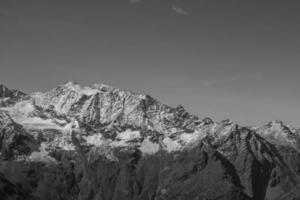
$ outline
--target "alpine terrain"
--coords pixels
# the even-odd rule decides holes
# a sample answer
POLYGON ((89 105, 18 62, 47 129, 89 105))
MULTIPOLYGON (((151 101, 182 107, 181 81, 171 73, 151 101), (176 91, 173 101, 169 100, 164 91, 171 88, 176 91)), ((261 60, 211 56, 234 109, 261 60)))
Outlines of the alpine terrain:
POLYGON ((0 200, 7 200, 300 200, 300 129, 293 128, 276 119, 261 127, 243 127, 229 120, 214 122, 211 118, 200 119, 186 111, 182 106, 172 107, 164 104, 148 95, 139 94, 98 83, 85 88, 74 82, 69 82, 50 91, 28 94, 0 85, 0 200))

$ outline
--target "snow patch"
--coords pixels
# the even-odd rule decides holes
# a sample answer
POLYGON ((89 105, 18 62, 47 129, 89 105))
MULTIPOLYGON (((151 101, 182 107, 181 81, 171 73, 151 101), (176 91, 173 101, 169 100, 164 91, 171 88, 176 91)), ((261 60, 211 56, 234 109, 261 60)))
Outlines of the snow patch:
POLYGON ((32 152, 28 159, 29 161, 34 162, 41 162, 49 164, 56 164, 57 162, 54 158, 50 156, 46 150, 46 144, 44 143, 42 143, 40 147, 40 151, 38 152, 32 152))
POLYGON ((177 141, 173 140, 168 137, 167 137, 163 139, 163 143, 165 147, 165 149, 169 152, 179 151, 182 147, 182 145, 180 145, 177 141))
POLYGON ((118 140, 129 141, 134 139, 138 139, 141 138, 140 131, 133 131, 128 129, 126 130, 125 131, 118 134, 116 138, 118 140))
POLYGON ((31 129, 62 129, 64 128, 56 124, 50 119, 43 119, 36 117, 15 117, 14 115, 13 119, 18 123, 21 124, 25 127, 31 129))
POLYGON ((82 94, 89 95, 87 96, 95 94, 99 92, 99 90, 90 88, 91 87, 83 87, 80 89, 80 93, 82 94))
POLYGON ((11 110, 12 114, 20 116, 21 115, 29 115, 35 111, 35 107, 31 101, 21 101, 23 102, 16 103, 12 108, 11 110))
POLYGON ((185 144, 186 146, 186 144, 190 144, 196 142, 200 140, 204 137, 205 137, 206 134, 201 131, 195 131, 192 133, 185 133, 181 134, 179 140, 185 144))
POLYGON ((130 146, 130 141, 134 141, 136 138, 137 140, 141 139, 140 131, 125 130, 124 132, 119 133, 115 139, 111 144, 114 147, 123 147, 130 146))
POLYGON ((65 85, 68 89, 69 89, 74 91, 82 95, 87 95, 87 96, 95 94, 99 92, 99 90, 98 89, 94 89, 86 86, 83 87, 78 84, 73 82, 70 82, 65 85))
POLYGON ((29 156, 28 160, 29 158, 29 161, 34 162, 41 162, 50 164, 52 163, 56 163, 56 161, 53 157, 49 156, 46 152, 31 152, 33 153, 29 156))
POLYGON ((110 141, 105 139, 100 133, 96 134, 90 136, 86 136, 85 139, 87 144, 93 145, 99 147, 100 147, 109 143, 110 141))
POLYGON ((139 148, 143 154, 147 155, 151 155, 156 154, 159 150, 159 145, 149 140, 149 138, 146 138, 141 144, 140 148, 139 148))

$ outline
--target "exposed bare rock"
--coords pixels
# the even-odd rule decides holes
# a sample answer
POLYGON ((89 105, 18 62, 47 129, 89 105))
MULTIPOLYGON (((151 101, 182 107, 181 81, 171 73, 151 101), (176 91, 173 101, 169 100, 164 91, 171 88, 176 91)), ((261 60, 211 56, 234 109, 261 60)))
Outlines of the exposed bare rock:
POLYGON ((0 111, 0 139, 1 157, 4 159, 9 159, 13 158, 17 159, 20 156, 29 154, 36 149, 37 149, 37 144, 34 140, 32 136, 31 136, 25 131, 21 125, 14 122, 11 118, 8 113, 4 111, 0 111))
POLYGON ((4 85, 0 85, 0 107, 3 107, 12 105, 21 100, 24 99, 28 98, 28 96, 24 93, 20 91, 16 90, 12 89, 14 90, 9 89, 5 86, 4 85))

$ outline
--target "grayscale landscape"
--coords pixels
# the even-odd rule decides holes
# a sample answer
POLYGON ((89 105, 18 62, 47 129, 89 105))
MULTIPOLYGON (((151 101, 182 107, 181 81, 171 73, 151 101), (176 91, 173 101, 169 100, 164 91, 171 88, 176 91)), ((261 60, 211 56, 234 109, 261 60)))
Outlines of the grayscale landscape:
POLYGON ((0 200, 300 200, 300 64, 300 1, 262 1, 138 0, 108 0, 94 1, 72 0, 0 0, 0 200))

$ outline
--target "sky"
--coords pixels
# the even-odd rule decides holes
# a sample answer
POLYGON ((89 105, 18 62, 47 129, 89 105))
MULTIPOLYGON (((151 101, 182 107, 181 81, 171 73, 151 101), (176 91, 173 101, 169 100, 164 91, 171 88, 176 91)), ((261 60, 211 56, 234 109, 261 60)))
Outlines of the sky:
POLYGON ((69 80, 76 81, 82 85, 89 85, 93 83, 104 83, 119 88, 141 93, 149 94, 163 103, 173 106, 181 104, 189 111, 201 118, 210 117, 216 121, 228 118, 243 125, 261 125, 277 119, 299 128, 300 126, 300 1, 296 0, 277 1, 235 0, 220 1, 214 0, 205 1, 199 0, 107 0, 95 1, 71 0, 0 0, 0 82, 10 88, 19 89, 28 93, 36 91, 47 91, 69 80))

